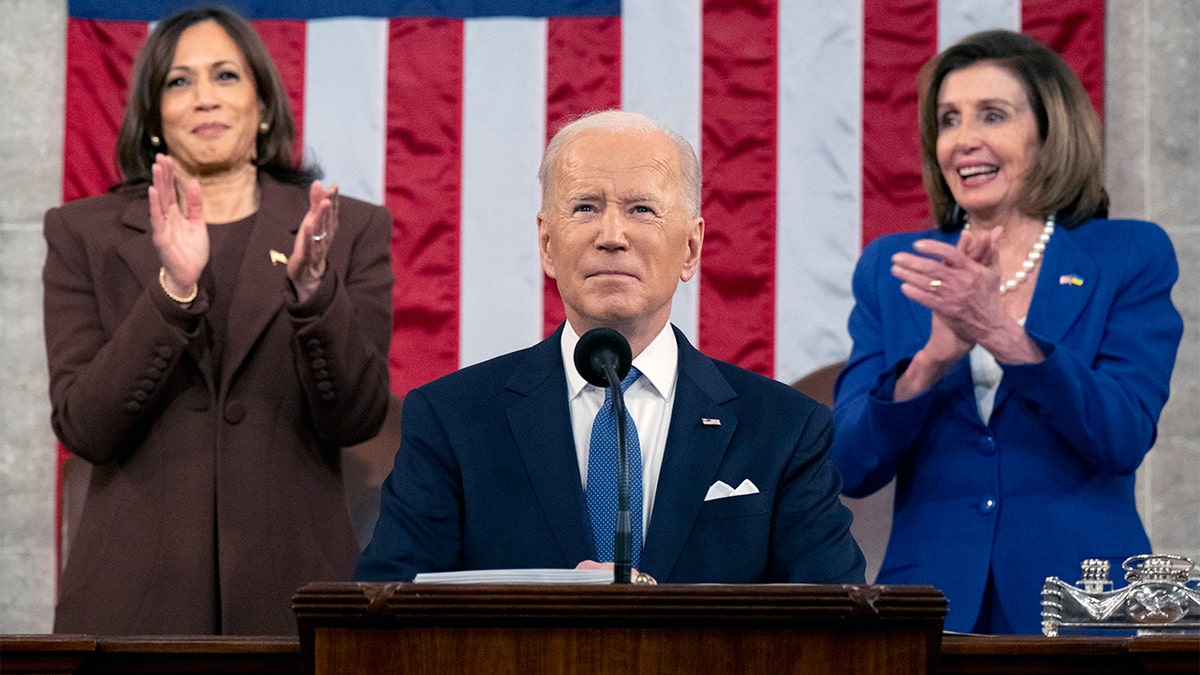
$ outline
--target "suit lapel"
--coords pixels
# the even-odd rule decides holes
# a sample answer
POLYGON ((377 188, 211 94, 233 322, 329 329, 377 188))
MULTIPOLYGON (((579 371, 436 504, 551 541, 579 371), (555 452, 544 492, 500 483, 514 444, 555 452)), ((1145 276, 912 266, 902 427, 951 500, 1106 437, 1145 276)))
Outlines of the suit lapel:
POLYGON ((118 247, 118 254, 129 268, 133 276, 146 288, 152 282, 156 283, 160 262, 159 255, 154 247, 150 227, 148 208, 148 201, 144 199, 131 199, 126 205, 120 217, 121 224, 145 235, 126 238, 118 247))
POLYGON ((1090 301, 1098 285, 1102 271, 1091 258, 1078 247, 1074 240, 1074 231, 1059 229, 1048 244, 1026 322, 1026 328, 1050 342, 1059 342, 1076 322, 1090 301))
POLYGON ((679 365, 675 395, 660 477, 656 489, 653 509, 642 553, 642 566, 644 570, 664 579, 668 578, 691 532, 709 488, 738 424, 738 418, 723 405, 737 396, 710 359, 694 348, 676 328, 675 332, 679 347, 679 365), (705 425, 701 419, 720 420, 720 425, 705 425))
POLYGON ((579 561, 596 558, 573 438, 565 374, 563 370, 560 345, 562 325, 559 330, 531 349, 527 359, 505 386, 520 397, 506 410, 509 426, 537 498, 565 563, 572 565, 579 561))
POLYGON ((225 388, 269 323, 283 308, 283 288, 286 283, 286 266, 272 264, 270 251, 274 250, 290 255, 293 248, 295 234, 307 209, 307 201, 296 197, 295 188, 281 184, 263 175, 260 179, 260 205, 250 234, 239 270, 237 284, 230 306, 228 321, 228 344, 222 357, 221 382, 225 388))
MULTIPOLYGON (((1026 330, 1051 343, 1060 343, 1084 311, 1098 287, 1102 270, 1074 241, 1074 230, 1058 229, 1048 244, 1025 323, 1026 330)), ((994 403, 996 410, 1012 391, 1003 378, 994 403)))

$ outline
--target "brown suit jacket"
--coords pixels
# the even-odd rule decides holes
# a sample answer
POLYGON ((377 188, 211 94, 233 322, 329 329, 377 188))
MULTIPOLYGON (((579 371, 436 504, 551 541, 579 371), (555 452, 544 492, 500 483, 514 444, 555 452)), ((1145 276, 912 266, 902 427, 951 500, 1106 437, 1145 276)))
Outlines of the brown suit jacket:
POLYGON ((298 304, 286 278, 286 265, 272 262, 272 250, 288 255, 308 204, 307 189, 286 185, 260 173, 260 207, 248 240, 230 307, 220 374, 214 373, 204 312, 209 306, 206 289, 187 310, 170 300, 158 284, 159 258, 152 244, 145 187, 106 194, 51 209, 45 219, 44 305, 53 428, 65 447, 94 464, 86 504, 61 579, 55 631, 95 634, 294 634, 290 600, 297 587, 309 581, 349 579, 357 552, 341 486, 340 448, 373 437, 386 415, 393 276, 388 258, 392 220, 386 209, 343 197, 339 206, 340 225, 330 248, 327 274, 313 298, 298 304))

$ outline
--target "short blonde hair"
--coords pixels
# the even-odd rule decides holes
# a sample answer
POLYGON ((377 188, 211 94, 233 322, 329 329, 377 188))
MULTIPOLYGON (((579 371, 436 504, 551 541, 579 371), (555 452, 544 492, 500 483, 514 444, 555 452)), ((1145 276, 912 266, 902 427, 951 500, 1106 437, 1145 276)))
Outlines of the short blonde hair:
POLYGON ((1018 204, 1024 214, 1039 218, 1056 213, 1059 225, 1070 228, 1079 225, 1091 217, 1107 217, 1108 197, 1103 185, 1103 153, 1099 118, 1080 80, 1058 54, 1028 36, 1005 30, 989 30, 968 36, 930 60, 921 70, 918 78, 920 135, 922 151, 922 174, 934 218, 942 230, 955 231, 961 228, 963 218, 938 165, 936 147, 939 128, 937 111, 939 89, 949 72, 986 61, 1005 69, 1021 82, 1036 118, 1041 148, 1025 180, 1025 188, 1018 204))

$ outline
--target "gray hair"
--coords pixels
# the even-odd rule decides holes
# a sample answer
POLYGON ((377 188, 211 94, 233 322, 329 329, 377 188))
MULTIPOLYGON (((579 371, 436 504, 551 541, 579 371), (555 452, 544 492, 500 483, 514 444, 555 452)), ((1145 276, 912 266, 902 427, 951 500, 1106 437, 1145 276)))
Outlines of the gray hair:
POLYGON ((662 134, 674 143, 679 153, 684 204, 688 209, 690 217, 698 217, 700 213, 701 193, 701 169, 696 153, 686 139, 648 116, 638 113, 610 109, 581 115, 564 126, 553 136, 544 153, 538 173, 538 178, 542 188, 543 209, 548 199, 551 171, 556 168, 564 148, 583 132, 593 130, 618 131, 638 131, 662 134))

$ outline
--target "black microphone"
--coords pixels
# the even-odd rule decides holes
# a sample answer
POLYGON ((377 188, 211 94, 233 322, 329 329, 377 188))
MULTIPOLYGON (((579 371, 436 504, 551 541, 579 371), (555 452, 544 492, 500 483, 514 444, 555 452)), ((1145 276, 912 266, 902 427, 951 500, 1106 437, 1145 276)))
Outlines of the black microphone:
POLYGON ((632 366, 632 349, 625 337, 615 330, 601 327, 586 332, 580 339, 574 351, 574 361, 578 371, 586 381, 596 386, 607 387, 611 390, 617 433, 618 469, 618 504, 614 538, 614 584, 629 584, 631 579, 632 538, 629 499, 629 470, 627 454, 625 405, 620 384, 632 366))

